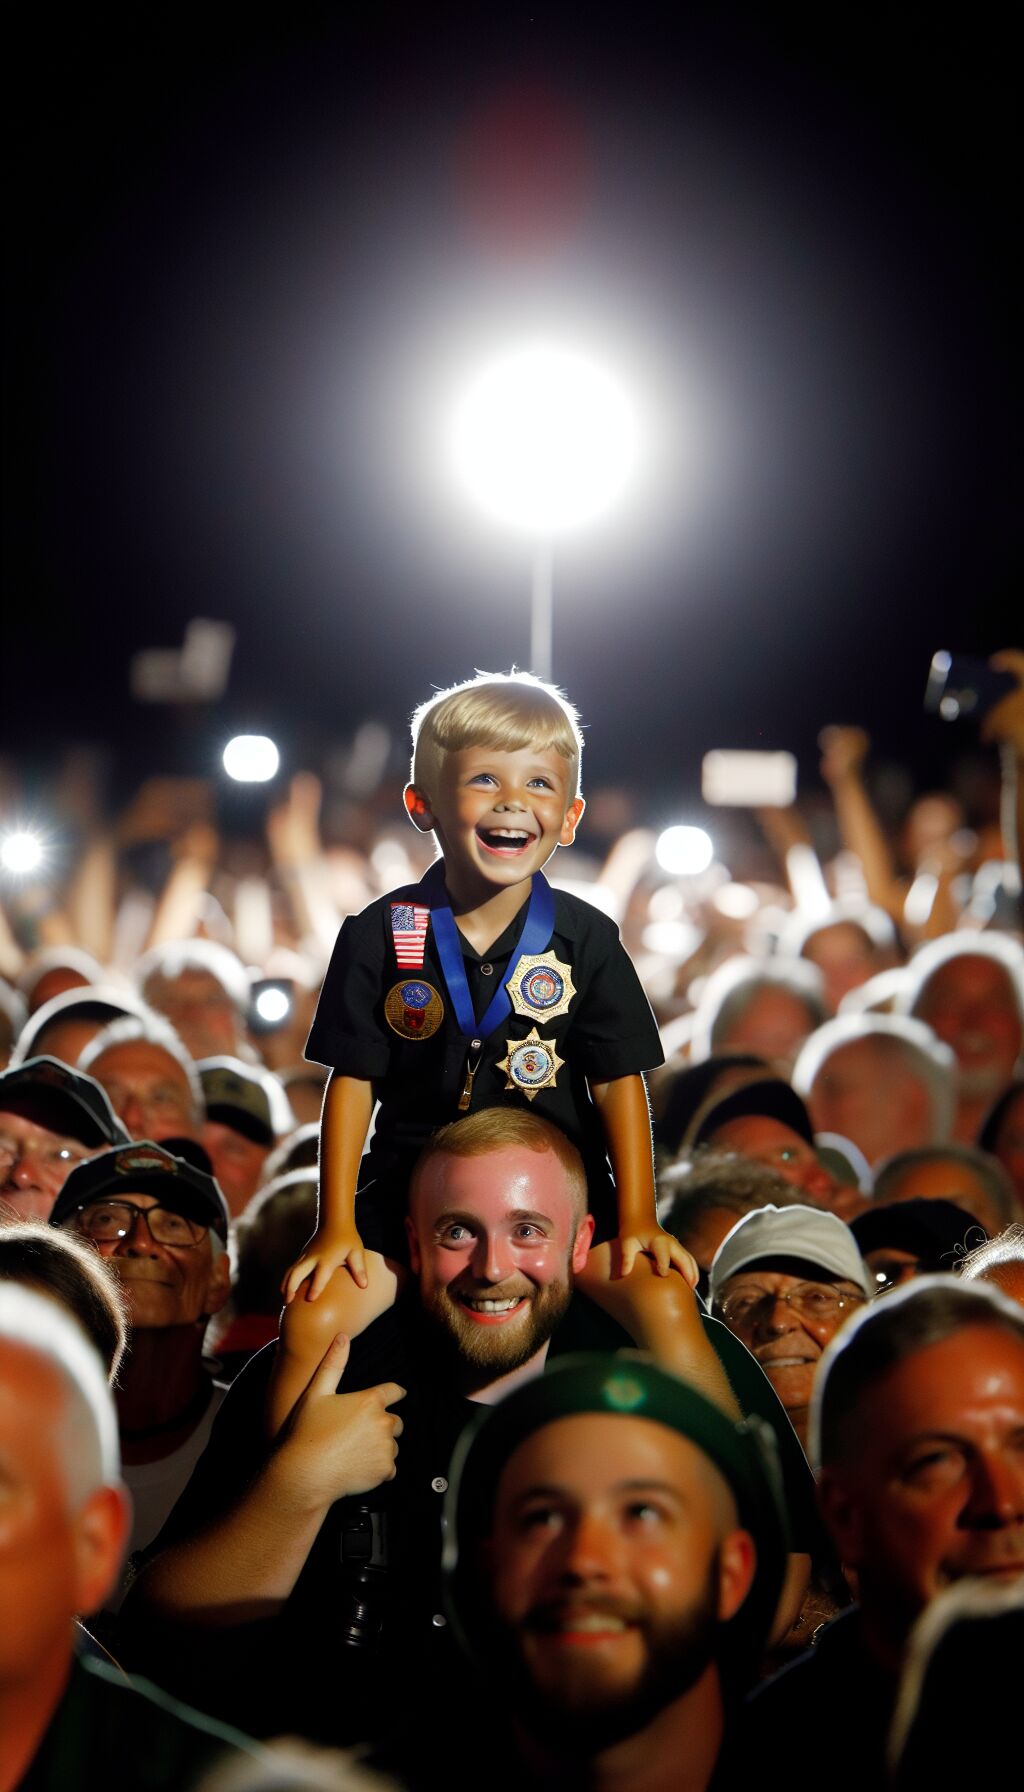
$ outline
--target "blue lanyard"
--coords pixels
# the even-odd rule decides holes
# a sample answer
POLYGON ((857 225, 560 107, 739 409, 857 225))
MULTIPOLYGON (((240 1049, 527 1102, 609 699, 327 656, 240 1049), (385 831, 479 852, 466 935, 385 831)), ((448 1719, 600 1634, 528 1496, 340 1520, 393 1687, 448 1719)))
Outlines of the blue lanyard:
MULTIPOLYGON (((463 1035, 476 1044, 495 1030, 511 1011, 511 1001, 504 981, 500 983, 480 1021, 476 1020, 466 975, 459 934, 450 905, 432 906, 431 922, 443 976, 463 1035)), ((533 875, 529 904, 521 932, 510 959, 508 981, 512 977, 521 957, 535 955, 547 949, 553 932, 555 907, 553 893, 541 871, 533 875)), ((423 892, 432 896, 437 873, 432 870, 422 882, 429 887, 423 892)))

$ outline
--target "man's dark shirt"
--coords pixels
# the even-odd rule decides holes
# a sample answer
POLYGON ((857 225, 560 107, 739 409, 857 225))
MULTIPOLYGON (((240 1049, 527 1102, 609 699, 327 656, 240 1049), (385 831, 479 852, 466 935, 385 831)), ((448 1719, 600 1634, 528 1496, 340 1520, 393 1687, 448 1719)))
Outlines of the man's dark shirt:
MULTIPOLYGON (((340 1391, 348 1392, 395 1380, 408 1390, 396 1408, 403 1420, 396 1477, 366 1497, 341 1500, 330 1509, 282 1614, 220 1629, 150 1620, 130 1594, 122 1613, 121 1658, 182 1698, 259 1736, 287 1730, 340 1744, 367 1739, 395 1722, 395 1689, 436 1675, 441 1685, 463 1671, 445 1619, 440 1572, 441 1512, 455 1440, 479 1407, 453 1389, 453 1364, 423 1317, 415 1286, 353 1342, 340 1391), (351 1553, 386 1537, 386 1571, 351 1553), (372 1640, 377 1621, 383 1624, 383 1641, 372 1640), (345 1639, 354 1625, 359 1646, 345 1639)), ((146 1558, 203 1529, 230 1509, 266 1459, 263 1414, 274 1346, 255 1357, 233 1385, 218 1415, 210 1442, 181 1498, 146 1558)), ((813 1551, 818 1533, 810 1471, 780 1402, 755 1361, 724 1325, 705 1316, 704 1324, 745 1412, 757 1412, 771 1425, 778 1442, 794 1549, 813 1551)), ((572 1350, 632 1347, 627 1335, 588 1300, 576 1295, 551 1344, 551 1358, 572 1350)))
POLYGON ((745 1782, 758 1783, 797 1758, 817 1765, 831 1792, 858 1792, 887 1785, 886 1742, 898 1683, 884 1672, 864 1644, 860 1611, 855 1606, 822 1628, 814 1647, 749 1696, 740 1725, 738 1762, 750 1767, 745 1782))
POLYGON ((239 1753, 265 1760, 264 1752, 244 1736, 176 1704, 154 1686, 128 1681, 116 1668, 94 1657, 74 1659, 66 1688, 33 1761, 16 1792, 96 1792, 99 1787, 114 1792, 187 1792, 215 1761, 237 1760, 239 1753))
MULTIPOLYGON (((337 939, 305 1054, 345 1076, 370 1081, 380 1106, 360 1183, 374 1182, 356 1208, 360 1234, 370 1247, 404 1256, 401 1222, 409 1174, 422 1147, 441 1124, 458 1119, 468 1052, 443 977, 432 928, 428 928, 422 972, 399 971, 391 931, 391 902, 424 902, 424 890, 418 884, 397 890, 345 921, 337 939), (441 1027, 428 1039, 399 1037, 384 1017, 384 1001, 394 985, 420 977, 440 994, 445 1008, 441 1027)), ((556 1124, 583 1155, 599 1241, 617 1234, 615 1195, 607 1162, 604 1129, 587 1086, 656 1068, 664 1059, 650 1006, 614 923, 601 911, 571 895, 555 891, 555 928, 546 954, 569 966, 576 992, 566 1014, 555 1017, 510 1014, 483 1042, 468 1111, 524 1103, 498 1062, 535 1027, 542 1040, 552 1041, 564 1063, 554 1085, 540 1089, 529 1104, 531 1111, 556 1124)), ((473 1011, 479 1018, 511 969, 510 960, 522 928, 522 911, 484 955, 458 935, 473 1011)))

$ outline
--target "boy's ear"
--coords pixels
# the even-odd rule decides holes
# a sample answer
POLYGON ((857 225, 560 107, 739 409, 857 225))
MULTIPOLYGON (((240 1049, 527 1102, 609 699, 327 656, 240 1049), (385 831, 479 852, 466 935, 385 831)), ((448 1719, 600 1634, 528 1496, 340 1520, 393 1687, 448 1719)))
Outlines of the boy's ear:
POLYGON ((559 837, 559 845, 568 846, 573 843, 576 831, 585 809, 585 800, 581 797, 576 797, 567 810, 559 837))
POLYGON ((411 783, 406 786, 404 793, 404 801, 407 812, 414 826, 421 832, 432 832, 436 823, 427 795, 415 785, 411 783))

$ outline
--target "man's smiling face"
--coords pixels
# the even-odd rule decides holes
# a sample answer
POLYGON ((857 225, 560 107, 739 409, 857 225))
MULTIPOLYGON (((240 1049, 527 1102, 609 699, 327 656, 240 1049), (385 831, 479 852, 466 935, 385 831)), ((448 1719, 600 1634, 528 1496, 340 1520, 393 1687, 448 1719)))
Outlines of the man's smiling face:
POLYGON ((583 809, 583 800, 575 795, 574 771, 569 762, 556 748, 501 751, 485 746, 473 746, 446 753, 438 778, 436 791, 416 793, 411 786, 406 799, 412 818, 418 827, 433 829, 443 850, 449 888, 508 887, 527 879, 543 867, 559 844, 570 845, 583 809))
POLYGON ((573 1277, 585 1264, 593 1227, 591 1216, 582 1216, 562 1165, 554 1153, 515 1145, 469 1157, 440 1153, 428 1161, 414 1183, 407 1222, 411 1266, 419 1278, 423 1309, 447 1336, 467 1365, 499 1377, 529 1361, 544 1345, 569 1302, 573 1277))

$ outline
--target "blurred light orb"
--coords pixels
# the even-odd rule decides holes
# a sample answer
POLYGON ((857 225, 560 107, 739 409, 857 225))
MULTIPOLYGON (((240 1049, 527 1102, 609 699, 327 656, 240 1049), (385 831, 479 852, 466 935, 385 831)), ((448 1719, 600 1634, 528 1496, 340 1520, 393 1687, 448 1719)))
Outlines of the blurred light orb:
POLYGON ((280 758, 277 746, 270 738, 262 735, 241 735, 233 738, 224 749, 222 761, 225 770, 229 777, 238 782, 265 782, 271 780, 279 770, 280 758))
POLYGON ((658 837, 655 854, 659 866, 672 876, 697 876, 711 865, 714 851, 711 839, 703 829, 678 824, 665 830, 658 837))
POLYGON ((714 893, 713 901, 716 908, 729 919, 744 920, 753 916, 759 907, 759 896, 749 885, 729 882, 714 893))
POLYGON ((270 1025, 276 1025, 286 1018, 290 1009, 290 1003, 286 991, 279 987, 269 987, 262 990, 257 997, 255 1005, 257 1014, 262 1021, 270 1025))
POLYGON ((455 414, 452 445, 457 478, 482 509, 498 521, 543 540, 585 524, 612 505, 628 484, 637 456, 637 429, 633 408, 613 377, 586 356, 565 347, 540 343, 517 348, 482 372, 470 386, 455 414))
POLYGON ((41 866, 44 854, 42 841, 38 835, 26 830, 16 830, 7 834, 0 843, 0 862, 6 871, 17 876, 27 875, 41 866))

